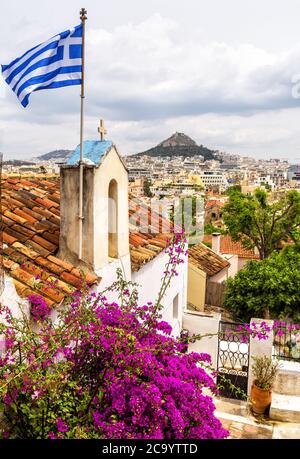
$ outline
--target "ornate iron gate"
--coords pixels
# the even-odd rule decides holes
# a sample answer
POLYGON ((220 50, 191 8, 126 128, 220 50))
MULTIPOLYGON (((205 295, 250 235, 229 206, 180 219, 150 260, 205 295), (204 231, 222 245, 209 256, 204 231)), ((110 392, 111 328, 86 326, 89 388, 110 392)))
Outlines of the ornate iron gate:
POLYGON ((217 378, 217 382, 219 386, 220 394, 225 397, 237 399, 244 399, 247 393, 250 345, 248 336, 244 335, 242 340, 239 331, 241 324, 237 323, 221 321, 219 325, 218 346, 217 378))

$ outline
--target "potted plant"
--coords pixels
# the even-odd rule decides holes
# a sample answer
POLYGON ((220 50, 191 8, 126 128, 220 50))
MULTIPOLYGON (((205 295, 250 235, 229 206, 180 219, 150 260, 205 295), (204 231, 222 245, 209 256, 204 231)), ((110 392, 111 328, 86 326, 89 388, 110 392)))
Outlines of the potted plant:
POLYGON ((272 358, 265 356, 253 356, 254 363, 252 365, 252 370, 254 377, 254 381, 251 388, 251 394, 252 408, 253 412, 257 414, 261 414, 265 413, 271 404, 272 398, 272 389, 278 369, 278 362, 272 360, 272 358))

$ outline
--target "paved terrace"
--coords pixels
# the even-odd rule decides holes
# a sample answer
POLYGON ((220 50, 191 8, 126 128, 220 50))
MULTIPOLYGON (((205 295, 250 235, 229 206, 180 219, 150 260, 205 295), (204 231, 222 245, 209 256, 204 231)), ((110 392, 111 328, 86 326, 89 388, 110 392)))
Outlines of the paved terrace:
POLYGON ((215 415, 219 418, 223 425, 230 433, 229 439, 300 439, 300 423, 278 422, 269 420, 266 416, 254 416, 246 402, 237 400, 221 398, 215 398, 214 400, 216 407, 215 415))

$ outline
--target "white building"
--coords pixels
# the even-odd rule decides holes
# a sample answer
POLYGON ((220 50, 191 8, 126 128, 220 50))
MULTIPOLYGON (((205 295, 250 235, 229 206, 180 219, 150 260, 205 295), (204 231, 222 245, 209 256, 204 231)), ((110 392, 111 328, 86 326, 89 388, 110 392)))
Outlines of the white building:
POLYGON ((213 170, 207 170, 209 171, 204 171, 199 174, 200 177, 205 187, 206 191, 209 191, 210 189, 214 189, 218 188, 219 192, 227 190, 228 184, 225 176, 222 172, 213 170))

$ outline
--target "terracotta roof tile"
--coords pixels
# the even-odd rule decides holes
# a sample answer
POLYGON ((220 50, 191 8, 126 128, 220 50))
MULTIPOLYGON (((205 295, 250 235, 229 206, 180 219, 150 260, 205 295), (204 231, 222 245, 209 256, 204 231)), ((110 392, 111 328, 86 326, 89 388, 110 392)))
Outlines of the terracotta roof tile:
POLYGON ((16 269, 11 270, 11 275, 18 280, 32 287, 34 287, 34 286, 36 282, 35 276, 31 273, 29 273, 23 269, 19 267, 16 267, 16 269))
POLYGON ((16 240, 21 242, 23 243, 27 241, 29 237, 27 234, 27 236, 22 233, 19 232, 14 230, 13 227, 7 227, 6 229, 5 227, 5 232, 9 235, 16 239, 16 240))
POLYGON ((38 221, 38 220, 27 213, 20 209, 16 208, 15 210, 14 208, 14 213, 18 215, 26 220, 31 223, 36 223, 34 222, 38 221))
POLYGON ((50 210, 53 214, 59 217, 60 217, 60 210, 56 208, 52 207, 51 206, 50 210))
POLYGON ((58 247, 42 237, 36 235, 34 236, 33 236, 32 240, 41 246, 46 249, 50 252, 54 252, 56 249, 58 247))
POLYGON ((2 216, 2 221, 5 227, 6 226, 11 226, 15 224, 15 221, 12 220, 3 215, 2 216))
POLYGON ((40 207, 37 207, 35 202, 35 205, 32 210, 38 214, 39 214, 43 217, 45 218, 49 218, 49 220, 52 216, 52 213, 47 210, 40 207))
POLYGON ((26 223, 26 219, 25 219, 14 213, 7 210, 5 212, 4 210, 4 215, 18 223, 22 225, 25 223, 26 223))
POLYGON ((61 275, 64 271, 64 269, 55 263, 51 262, 50 260, 51 256, 49 256, 49 259, 44 258, 40 256, 34 261, 41 266, 42 266, 47 269, 51 272, 56 274, 57 275, 61 275))
POLYGON ((53 243, 55 246, 57 248, 59 244, 59 236, 57 234, 46 231, 46 232, 43 233, 43 237, 47 240, 53 243))
POLYGON ((42 269, 38 266, 30 261, 26 260, 21 265, 22 268, 28 272, 33 274, 38 281, 38 277, 39 278, 43 280, 47 280, 49 278, 50 274, 50 273, 43 269, 42 269))
POLYGON ((101 279, 97 276, 93 274, 89 273, 88 272, 85 276, 86 282, 89 284, 94 284, 99 282, 100 280, 101 279))
MULTIPOLYGON (((17 293, 22 297, 27 297, 30 295, 34 294, 36 295, 37 293, 29 287, 21 282, 15 279, 14 278, 14 282, 16 289, 17 293)), ((48 305, 49 303, 49 306, 54 306, 55 302, 46 297, 40 294, 39 294, 48 305)))
POLYGON ((56 216, 52 215, 50 218, 50 222, 54 224, 59 225, 60 223, 60 218, 59 218, 56 216))
POLYGON ((39 287, 38 291, 42 293, 43 295, 48 297, 56 303, 60 303, 64 300, 65 296, 65 294, 64 293, 59 291, 58 289, 50 287, 48 284, 41 282, 39 286, 39 287))
POLYGON ((37 221, 42 220, 42 218, 44 218, 42 214, 33 211, 33 210, 26 207, 23 207, 22 210, 22 212, 32 217, 37 221))
POLYGON ((39 244, 32 240, 28 240, 26 245, 33 249, 35 251, 39 254, 46 258, 47 258, 49 254, 50 256, 50 252, 43 247, 39 244))
POLYGON ((60 205, 55 202, 48 199, 42 198, 38 198, 37 197, 36 202, 40 204, 48 209, 50 209, 52 207, 60 207, 58 206, 60 205))
POLYGON ((40 254, 30 248, 18 242, 14 242, 12 245, 16 250, 20 252, 27 257, 31 259, 36 259, 39 255, 40 254))
POLYGON ((22 226, 18 224, 14 223, 11 227, 11 230, 15 231, 29 237, 32 237, 35 233, 34 231, 24 226, 22 226))
POLYGON ((216 206, 219 207, 223 207, 224 205, 224 203, 218 200, 208 200, 205 204, 205 209, 216 206))
POLYGON ((3 262, 3 266, 8 269, 11 270, 12 270, 16 269, 19 265, 15 262, 14 261, 4 257, 2 259, 3 262))
POLYGON ((54 276, 50 276, 49 278, 48 276, 48 281, 64 292, 68 294, 72 294, 76 289, 76 288, 65 282, 60 279, 55 278, 54 276))
POLYGON ((72 274, 77 277, 80 278, 81 278, 81 273, 77 268, 73 268, 71 271, 71 275, 72 274))
POLYGON ((67 272, 63 272, 60 277, 68 283, 78 288, 81 288, 82 286, 82 280, 72 274, 71 274, 67 272))
POLYGON ((26 256, 19 252, 15 250, 14 250, 10 247, 6 247, 2 249, 3 254, 8 256, 8 258, 14 261, 19 264, 25 263, 28 259, 26 256))
POLYGON ((65 270, 67 271, 71 271, 74 268, 73 265, 52 255, 49 255, 48 260, 59 266, 62 270, 61 272, 65 270))
POLYGON ((189 263, 196 266, 200 269, 204 271, 208 276, 212 276, 218 273, 230 265, 228 261, 224 258, 203 244, 199 243, 189 248, 189 263))
MULTIPOLYGON (((237 242, 233 241, 230 235, 221 235, 220 246, 220 250, 221 254, 225 254, 238 255, 238 257, 242 258, 253 259, 259 259, 259 255, 255 253, 254 249, 248 249, 244 248, 241 242, 237 240, 237 242)), ((211 243, 212 239, 212 235, 205 235, 203 241, 203 242, 207 242, 211 243)))
POLYGON ((3 231, 3 242, 7 244, 12 244, 18 240, 7 233, 8 227, 7 229, 3 231))

